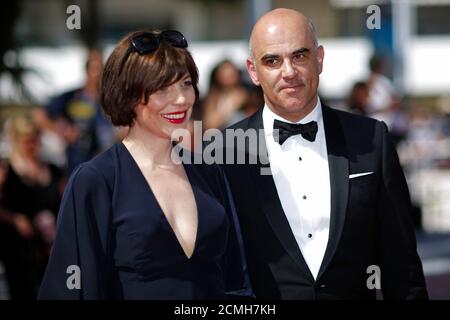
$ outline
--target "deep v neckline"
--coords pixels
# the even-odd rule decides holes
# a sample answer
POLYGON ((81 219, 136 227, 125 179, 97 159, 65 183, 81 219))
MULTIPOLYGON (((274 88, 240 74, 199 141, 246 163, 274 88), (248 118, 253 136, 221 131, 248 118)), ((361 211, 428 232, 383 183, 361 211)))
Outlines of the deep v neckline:
POLYGON ((177 246, 180 250, 185 259, 190 260, 193 258, 196 253, 198 244, 198 240, 200 227, 200 217, 198 203, 199 203, 194 187, 192 183, 191 174, 188 169, 186 165, 182 163, 184 170, 193 194, 196 209, 197 225, 195 235, 195 239, 192 252, 190 256, 187 255, 167 217, 153 191, 150 185, 136 161, 131 153, 128 149, 123 142, 120 142, 121 147, 124 149, 126 154, 127 154, 138 173, 149 194, 155 202, 159 212, 161 218, 168 229, 171 235, 177 246))

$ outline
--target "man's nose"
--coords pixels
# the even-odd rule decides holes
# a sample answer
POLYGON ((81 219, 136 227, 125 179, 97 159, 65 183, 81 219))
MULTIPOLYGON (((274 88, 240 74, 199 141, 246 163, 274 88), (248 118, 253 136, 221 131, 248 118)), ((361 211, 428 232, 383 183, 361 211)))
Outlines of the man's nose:
POLYGON ((297 73, 297 72, 292 63, 289 59, 286 59, 283 64, 282 73, 283 78, 290 78, 294 77, 297 73))

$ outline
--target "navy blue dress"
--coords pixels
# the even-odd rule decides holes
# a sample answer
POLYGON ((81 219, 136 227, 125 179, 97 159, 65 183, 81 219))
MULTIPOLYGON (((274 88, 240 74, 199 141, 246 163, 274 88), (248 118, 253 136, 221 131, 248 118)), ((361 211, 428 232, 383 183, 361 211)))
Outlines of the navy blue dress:
POLYGON ((215 165, 183 164, 192 187, 198 211, 198 226, 194 250, 190 259, 186 256, 148 184, 131 155, 123 144, 119 143, 96 158, 79 166, 72 175, 64 194, 58 218, 56 239, 39 293, 39 299, 223 299, 227 297, 251 296, 237 217, 227 182, 220 168, 215 165))

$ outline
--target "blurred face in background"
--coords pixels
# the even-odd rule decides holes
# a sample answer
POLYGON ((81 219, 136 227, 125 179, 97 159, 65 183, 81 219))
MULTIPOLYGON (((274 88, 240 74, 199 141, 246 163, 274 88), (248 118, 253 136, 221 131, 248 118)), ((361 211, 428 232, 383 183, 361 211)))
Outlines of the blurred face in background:
POLYGON ((355 99, 358 104, 362 106, 366 106, 368 104, 369 96, 369 90, 367 86, 361 86, 355 89, 355 99))
POLYGON ((101 53, 97 51, 91 51, 88 56, 86 67, 87 83, 94 85, 94 84, 98 84, 100 83, 103 67, 103 61, 101 53))
POLYGON ((240 80, 240 73, 236 66, 234 65, 230 62, 224 62, 219 68, 217 71, 216 78, 216 82, 220 85, 218 86, 224 88, 233 87, 239 84, 240 80))
POLYGON ((36 159, 39 157, 40 149, 40 132, 37 126, 34 122, 30 116, 20 116, 13 119, 11 123, 10 131, 11 135, 12 149, 13 153, 18 153, 22 156, 36 159))
POLYGON ((33 134, 29 135, 25 135, 17 138, 17 150, 23 155, 27 157, 33 158, 37 158, 39 157, 40 147, 40 135, 38 134, 33 134))
POLYGON ((279 9, 273 11, 260 19, 254 27, 251 38, 252 50, 252 56, 247 61, 247 68, 253 82, 262 87, 266 104, 275 113, 288 120, 297 122, 313 110, 317 102, 317 92, 324 55, 323 47, 317 47, 308 19, 296 11, 285 9, 279 9))

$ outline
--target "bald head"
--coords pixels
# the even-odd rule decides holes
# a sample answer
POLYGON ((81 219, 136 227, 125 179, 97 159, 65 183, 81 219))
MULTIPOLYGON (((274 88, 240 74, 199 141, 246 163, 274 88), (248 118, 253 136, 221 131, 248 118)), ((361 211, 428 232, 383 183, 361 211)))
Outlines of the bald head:
POLYGON ((253 59, 254 53, 253 49, 256 43, 261 40, 262 37, 269 36, 275 36, 276 38, 277 33, 284 32, 305 32, 312 42, 314 47, 317 47, 318 43, 315 28, 311 20, 300 12, 295 10, 283 8, 279 8, 268 12, 259 18, 253 27, 249 43, 250 55, 253 59))
POLYGON ((319 76, 322 71, 324 55, 324 47, 317 45, 314 28, 310 20, 300 12, 288 9, 276 9, 267 13, 257 21, 252 31, 250 42, 250 56, 246 62, 248 72, 254 84, 262 87, 266 104, 273 112, 287 120, 296 122, 313 110, 317 102, 317 92, 319 81, 319 76))

